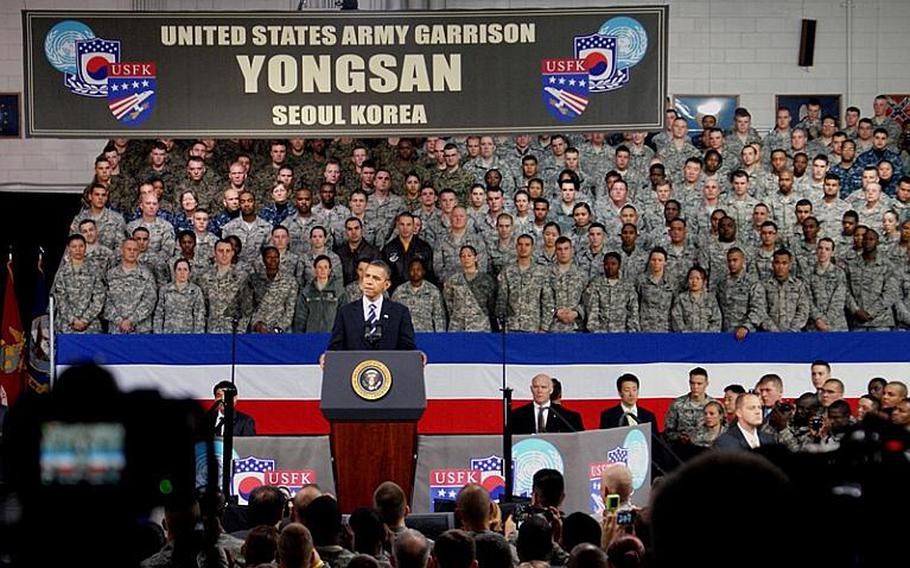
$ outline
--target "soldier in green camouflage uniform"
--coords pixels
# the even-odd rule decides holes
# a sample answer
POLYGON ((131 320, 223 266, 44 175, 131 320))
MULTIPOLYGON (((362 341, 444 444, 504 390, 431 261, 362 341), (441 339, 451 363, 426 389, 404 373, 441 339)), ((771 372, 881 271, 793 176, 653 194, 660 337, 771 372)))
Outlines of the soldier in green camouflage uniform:
POLYGON ((143 227, 149 231, 149 245, 148 250, 153 254, 169 258, 175 249, 175 234, 173 226, 168 222, 158 216, 159 206, 158 200, 154 194, 144 193, 140 206, 142 210, 142 216, 126 226, 127 233, 131 235, 137 227, 143 227))
POLYGON ((55 300, 55 321, 58 333, 100 333, 102 329, 99 318, 105 303, 106 291, 103 278, 105 274, 86 262, 86 241, 81 235, 70 235, 67 244, 68 262, 62 263, 56 274, 50 294, 55 300))
POLYGON ((222 232, 223 237, 236 236, 240 239, 242 246, 240 260, 252 265, 258 260, 261 254, 261 248, 269 242, 273 224, 257 216, 255 196, 252 192, 244 190, 240 195, 240 204, 241 216, 230 221, 223 227, 222 232))
POLYGON ((505 320, 508 331, 538 332, 545 330, 545 321, 543 317, 543 298, 547 277, 546 269, 533 262, 534 245, 533 238, 523 234, 516 239, 516 259, 514 263, 506 265, 498 276, 498 290, 496 308, 496 314, 505 320))
POLYGON ((174 281, 159 288, 157 304, 154 315, 154 333, 204 333, 206 317, 204 295, 200 287, 190 281, 191 268, 188 260, 180 258, 173 264, 174 281))
POLYGON ((238 320, 238 331, 244 331, 247 327, 249 316, 249 306, 244 306, 246 282, 248 277, 246 273, 233 264, 234 250, 229 241, 222 239, 217 242, 215 248, 215 266, 199 278, 199 284, 205 294, 206 306, 208 316, 206 328, 208 333, 232 333, 232 320, 235 315, 238 320))
POLYGON ((152 329, 152 320, 157 298, 154 276, 145 268, 138 263, 139 245, 134 239, 126 239, 121 246, 122 263, 108 271, 106 278, 108 288, 104 309, 104 318, 108 321, 109 333, 115 334, 128 333, 150 333, 152 329))
POLYGON ((261 256, 265 269, 264 273, 256 274, 252 277, 250 286, 253 294, 252 303, 253 311, 250 321, 250 331, 259 333, 287 332, 291 327, 297 302, 298 285, 295 278, 280 270, 280 254, 277 248, 267 245, 262 251, 261 256))
POLYGON ((630 332, 639 331, 639 300, 633 283, 620 278, 621 270, 621 256, 615 252, 608 252, 603 258, 603 275, 593 278, 585 290, 583 298, 587 320, 587 330, 593 333, 620 332, 630 332))
POLYGON ((703 420, 703 410, 706 405, 713 400, 706 392, 708 384, 708 374, 705 369, 698 367, 689 371, 689 380, 690 392, 675 399, 671 404, 665 416, 664 427, 664 434, 668 441, 675 444, 689 445, 703 420))
POLYGON ((119 249, 121 243, 127 234, 123 216, 108 207, 108 190, 97 184, 89 190, 89 206, 82 209, 74 218, 70 225, 69 234, 79 234, 79 224, 86 219, 93 219, 98 235, 98 241, 103 245, 113 250, 119 249))
POLYGON ((574 332, 582 330, 585 314, 582 296, 587 283, 587 275, 582 272, 574 262, 574 253, 571 242, 568 237, 563 236, 556 240, 556 262, 548 271, 548 279, 544 288, 543 311, 544 317, 550 320, 543 322, 547 330, 551 332, 574 332))
POLYGON ((443 293, 449 317, 449 331, 491 331, 491 316, 494 308, 496 291, 495 282, 489 274, 480 271, 477 262, 477 252, 471 245, 463 245, 460 251, 461 270, 447 279, 444 286, 443 293))
POLYGON ((426 270, 423 259, 413 259, 409 265, 409 281, 398 286, 392 295, 392 300, 408 307, 410 311, 415 331, 422 332, 444 332, 447 328, 446 315, 441 293, 435 285, 425 280, 426 270))
POLYGON ((433 184, 437 191, 440 192, 445 189, 450 189, 454 191, 460 205, 464 206, 468 206, 468 195, 472 186, 475 182, 472 173, 467 171, 460 167, 460 156, 456 145, 450 143, 445 145, 443 152, 444 160, 445 158, 446 169, 442 171, 437 170, 433 178, 433 184))
POLYGON ((650 253, 648 261, 648 272, 638 279, 636 289, 639 300, 639 311, 640 327, 642 331, 657 332, 664 332, 669 331, 670 327, 669 319, 672 301, 676 293, 675 283, 671 281, 665 270, 666 264, 666 252, 661 247, 655 247, 650 253))

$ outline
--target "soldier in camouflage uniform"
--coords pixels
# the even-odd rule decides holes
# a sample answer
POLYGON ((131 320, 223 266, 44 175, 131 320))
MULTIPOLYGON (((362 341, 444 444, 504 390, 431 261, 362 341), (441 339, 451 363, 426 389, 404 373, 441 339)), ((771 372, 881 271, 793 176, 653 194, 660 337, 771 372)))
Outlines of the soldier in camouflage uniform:
POLYGON ((630 332, 639 331, 639 300, 633 283, 620 278, 621 268, 621 256, 615 252, 607 252, 603 260, 603 274, 592 279, 585 290, 583 298, 587 320, 587 330, 593 333, 620 332, 630 332))
POLYGON ((328 241, 328 234, 324 227, 317 225, 310 230, 310 244, 309 251, 300 256, 300 262, 302 265, 304 273, 304 281, 312 281, 315 277, 315 261, 318 256, 326 256, 330 260, 332 271, 332 279, 343 280, 343 269, 341 260, 338 254, 330 250, 326 244, 328 241))
POLYGON ((668 441, 674 444, 686 445, 690 444, 703 420, 703 410, 706 405, 714 400, 705 393, 708 385, 708 373, 704 368, 698 367, 689 371, 689 382, 690 392, 675 399, 671 404, 665 416, 664 427, 664 434, 668 441))
POLYGON ((733 247, 728 250, 726 255, 728 272, 726 277, 718 283, 716 290, 716 296, 722 316, 722 331, 735 333, 738 340, 745 339, 747 332, 757 330, 761 322, 756 307, 761 291, 756 276, 746 269, 745 253, 738 247, 733 247))
POLYGON ((325 183, 320 186, 319 193, 319 203, 312 208, 312 213, 320 220, 320 224, 328 230, 332 236, 333 242, 343 242, 345 238, 345 230, 344 226, 345 222, 351 215, 351 211, 345 206, 336 203, 336 190, 334 185, 325 183))
POLYGON ((206 306, 208 316, 206 328, 208 333, 231 333, 233 326, 232 321, 236 315, 238 321, 237 330, 242 331, 246 329, 249 317, 249 308, 243 305, 245 298, 243 292, 246 288, 247 274, 233 264, 234 250, 230 242, 225 239, 220 239, 215 246, 215 263, 213 267, 199 278, 199 284, 205 294, 206 306))
MULTIPOLYGON (((896 300, 894 305, 896 328, 904 330, 910 329, 910 261, 906 255, 903 261, 895 265, 895 271, 899 278, 898 298, 896 300)), ((910 252, 908 249, 904 249, 905 253, 910 252)))
POLYGON ((104 317, 108 322, 108 331, 113 334, 134 333, 150 333, 152 329, 152 320, 157 298, 154 276, 138 262, 139 244, 131 238, 125 240, 121 247, 122 263, 107 272, 106 281, 108 287, 104 309, 104 317))
POLYGON ((250 331, 260 333, 287 332, 291 327, 297 302, 298 284, 294 277, 280 271, 280 254, 277 248, 267 245, 262 251, 261 255, 262 261, 265 266, 265 272, 253 276, 251 282, 253 312, 250 321, 250 331))
POLYGON ((447 328, 446 315, 441 293, 435 285, 425 280, 426 268, 422 259, 413 259, 409 264, 408 271, 409 281, 398 286, 392 295, 392 300, 402 304, 409 308, 414 326, 415 331, 422 332, 444 332, 447 328))
MULTIPOLYGON (((142 227, 149 231, 149 245, 148 249, 152 254, 161 256, 168 259, 175 249, 175 234, 173 225, 158 216, 159 206, 157 197, 151 193, 143 192, 140 206, 142 211, 142 217, 130 223, 125 228, 131 236, 137 227, 142 227)), ((143 184, 144 187, 151 184, 143 184)), ((142 192, 142 186, 139 191, 142 192)))
POLYGON ((58 333, 100 333, 102 330, 99 318, 105 303, 106 292, 103 278, 104 274, 86 262, 86 240, 80 235, 71 235, 67 242, 68 261, 61 264, 55 277, 50 294, 55 300, 55 320, 58 333))
POLYGON ((781 107, 776 110, 775 126, 764 138, 762 142, 763 158, 765 162, 770 161, 771 153, 775 150, 782 150, 786 151, 790 148, 791 132, 791 115, 789 109, 781 107))
POLYGON ((450 189, 454 191, 460 205, 467 206, 468 202, 468 194, 472 185, 475 183, 473 174, 460 167, 460 156, 456 145, 449 143, 444 146, 443 154, 445 161, 446 169, 442 171, 436 171, 433 180, 434 187, 440 192, 445 189, 450 189))
POLYGON ((898 280, 895 276, 890 260, 878 251, 879 235, 874 229, 868 229, 863 236, 862 253, 856 260, 847 264, 846 272, 848 291, 846 300, 847 312, 851 318, 852 330, 890 330, 895 326, 892 307, 898 299, 899 293, 898 280))
POLYGON ((70 234, 79 233, 79 224, 86 219, 92 219, 96 225, 99 243, 112 250, 118 250, 122 241, 126 236, 126 227, 122 216, 108 207, 108 190, 101 185, 97 184, 90 187, 89 196, 89 206, 82 209, 74 218, 70 226, 70 234))
MULTIPOLYGON (((314 260, 312 269, 315 277, 301 290, 297 300, 297 305, 292 327, 293 333, 329 332, 332 328, 338 309, 348 302, 348 295, 342 286, 341 279, 334 277, 329 259, 324 255, 319 255, 314 260)), ((358 287, 359 292, 359 282, 354 282, 358 287)))
POLYGON ((516 241, 513 229, 513 217, 507 213, 501 213, 497 216, 495 237, 487 241, 487 246, 490 258, 491 275, 496 278, 503 268, 514 263, 516 258, 516 241))
POLYGON ((582 297, 587 281, 587 275, 582 272, 574 262, 574 254, 571 242, 568 237, 563 236, 556 240, 556 263, 548 269, 548 281, 544 287, 543 310, 544 318, 550 318, 543 321, 548 332, 574 332, 583 330, 583 324, 585 315, 582 297))
POLYGON ((667 255, 667 263, 666 270, 668 277, 674 284, 674 290, 682 292, 687 284, 687 277, 689 268, 698 263, 700 256, 693 239, 688 238, 687 220, 680 218, 676 218, 669 222, 667 230, 669 242, 665 248, 667 255))
POLYGON ((374 192, 369 197, 366 210, 367 224, 374 227, 374 233, 373 242, 377 247, 381 247, 391 239, 397 217, 401 213, 408 210, 403 198, 391 192, 391 176, 387 169, 377 169, 374 181, 374 192))
POLYGON ((743 148, 750 145, 761 143, 761 138, 756 130, 752 126, 751 122, 752 118, 748 110, 744 108, 737 108, 734 113, 734 128, 729 131, 726 140, 727 146, 730 151, 740 155, 743 148))
POLYGON ((675 185, 683 180, 683 168, 688 158, 696 158, 700 156, 700 152, 691 142, 688 135, 688 125, 686 120, 682 118, 677 118, 673 121, 672 130, 672 138, 667 145, 658 149, 658 156, 665 167, 666 174, 675 185))
POLYGON ((660 247, 655 247, 650 253, 648 259, 648 272, 638 279, 636 289, 639 300, 639 315, 641 331, 660 332, 669 331, 670 327, 669 319, 672 301, 676 293, 675 284, 666 272, 666 251, 660 247))
POLYGON ((196 242, 195 232, 191 231, 180 231, 177 239, 179 251, 167 261, 167 267, 169 271, 169 279, 173 281, 174 275, 173 269, 175 262, 181 259, 185 259, 189 262, 191 270, 190 279, 193 283, 198 283, 198 277, 211 268, 213 260, 211 256, 207 256, 200 252, 196 242))
POLYGON ((521 235, 516 240, 516 259, 514 263, 505 266, 498 276, 498 288, 496 314, 505 321, 508 331, 538 332, 545 331, 545 321, 542 316, 544 288, 546 284, 546 269, 533 262, 534 245, 533 238, 528 235, 521 235))
POLYGON ((792 255, 785 249, 779 249, 774 255, 772 263, 773 277, 761 282, 762 292, 759 296, 762 304, 758 309, 763 309, 761 328, 766 331, 800 331, 806 326, 811 308, 811 294, 805 282, 791 275, 792 255))
POLYGON ((587 245, 583 247, 577 252, 575 260, 576 264, 586 277, 589 283, 596 278, 603 275, 604 258, 607 251, 605 244, 606 240, 606 230, 603 224, 595 222, 590 224, 587 231, 587 245))
POLYGON ((491 331, 491 318, 495 302, 495 282, 490 275, 479 270, 476 250, 470 245, 461 246, 459 255, 461 270, 447 279, 444 286, 443 293, 449 317, 449 331, 491 331))
POLYGON ((206 317, 204 295, 200 287, 190 281, 191 269, 189 261, 181 257, 173 263, 174 281, 160 287, 158 294, 158 300, 154 315, 154 322, 153 329, 155 334, 168 333, 204 333, 206 317))
POLYGON ((443 282, 453 275, 460 271, 460 251, 463 246, 470 245, 476 251, 479 269, 483 272, 487 272, 488 264, 488 257, 486 249, 486 244, 480 234, 472 231, 468 224, 468 218, 465 209, 457 206, 451 213, 451 227, 443 233, 437 236, 436 247, 434 253, 434 263, 433 270, 440 282, 443 282))
POLYGON ((692 266, 688 272, 688 290, 680 293, 675 297, 671 311, 671 330, 682 332, 700 332, 721 331, 722 318, 719 306, 714 295, 706 290, 707 275, 704 269, 699 266, 692 266))
POLYGON ((180 204, 180 198, 186 191, 192 191, 197 198, 197 205, 206 207, 220 198, 220 186, 217 179, 209 173, 202 158, 193 156, 188 159, 185 177, 175 187, 167 188, 169 195, 165 197, 179 208, 180 204))
MULTIPOLYGON (((310 247, 310 233, 313 227, 321 225, 318 218, 312 213, 312 191, 303 187, 295 191, 295 201, 296 213, 286 219, 284 223, 288 230, 290 238, 290 250, 299 256, 309 251, 310 247)), ((327 243, 328 248, 334 246, 331 238, 327 243)))
POLYGON ((261 254, 261 248, 269 242, 272 228, 272 224, 256 215, 256 203, 254 194, 248 190, 240 193, 240 217, 227 223, 222 230, 222 234, 225 238, 233 235, 239 238, 242 245, 240 259, 250 265, 254 264, 261 254))
POLYGON ((80 222, 79 227, 79 232, 85 239, 86 247, 85 256, 85 260, 99 276, 103 279, 109 269, 114 267, 117 263, 117 259, 113 251, 109 248, 97 242, 98 236, 95 223, 93 219, 88 218, 80 222))
POLYGON ((803 275, 810 289, 812 300, 808 330, 815 329, 821 331, 848 331, 847 323, 845 315, 845 308, 847 288, 845 272, 832 262, 835 246, 833 240, 829 238, 821 238, 816 248, 816 261, 815 266, 803 275))

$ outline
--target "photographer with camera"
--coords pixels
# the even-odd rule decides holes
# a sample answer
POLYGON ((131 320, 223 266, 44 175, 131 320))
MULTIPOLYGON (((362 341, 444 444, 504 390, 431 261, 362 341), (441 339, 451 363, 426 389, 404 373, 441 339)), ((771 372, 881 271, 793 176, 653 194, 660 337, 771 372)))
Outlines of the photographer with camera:
POLYGON ((818 453, 832 452, 839 449, 842 438, 852 422, 850 408, 845 400, 836 400, 827 407, 824 416, 817 416, 810 419, 809 432, 806 438, 807 442, 803 447, 803 451, 818 453))
POLYGON ((799 451, 799 445, 790 426, 794 411, 793 403, 783 400, 783 381, 779 375, 771 373, 762 376, 758 382, 755 389, 761 400, 763 421, 760 430, 791 451, 799 451))

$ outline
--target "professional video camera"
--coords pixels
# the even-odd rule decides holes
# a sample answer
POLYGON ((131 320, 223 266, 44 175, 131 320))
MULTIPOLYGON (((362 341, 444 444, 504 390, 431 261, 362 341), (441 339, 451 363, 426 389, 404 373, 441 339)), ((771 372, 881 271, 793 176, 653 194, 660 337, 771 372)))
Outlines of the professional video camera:
POLYGON ((60 377, 50 396, 22 398, 7 419, 6 478, 22 505, 22 517, 17 529, 28 535, 42 535, 54 544, 25 549, 27 538, 12 550, 14 557, 34 565, 52 565, 81 552, 93 541, 92 563, 129 565, 125 560, 141 526, 154 507, 192 502, 195 497, 195 444, 202 413, 196 401, 163 399, 156 391, 119 392, 110 373, 95 365, 70 367, 60 377))

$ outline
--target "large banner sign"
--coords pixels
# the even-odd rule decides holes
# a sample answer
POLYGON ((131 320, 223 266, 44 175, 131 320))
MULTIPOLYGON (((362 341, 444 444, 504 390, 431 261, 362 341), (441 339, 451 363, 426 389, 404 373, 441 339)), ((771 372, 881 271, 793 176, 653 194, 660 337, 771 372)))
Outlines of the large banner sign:
POLYGON ((286 137, 297 132, 314 136, 503 133, 661 128, 667 91, 667 6, 642 7, 544 10, 399 12, 163 13, 25 11, 23 18, 27 132, 28 136, 67 137, 162 136, 187 137, 286 137))
MULTIPOLYGON (((534 473, 543 468, 555 469, 564 475, 566 490, 565 510, 603 513, 604 506, 601 491, 601 475, 603 468, 611 464, 624 464, 629 468, 633 479, 632 503, 639 506, 646 506, 649 498, 651 466, 651 424, 644 424, 639 426, 563 434, 549 434, 515 437, 512 449, 514 485, 514 495, 530 499, 534 473)), ((468 483, 482 484, 497 501, 504 492, 502 441, 500 436, 475 436, 420 436, 414 494, 411 502, 415 512, 432 512, 441 506, 446 509, 446 501, 454 502, 459 491, 468 483)))

